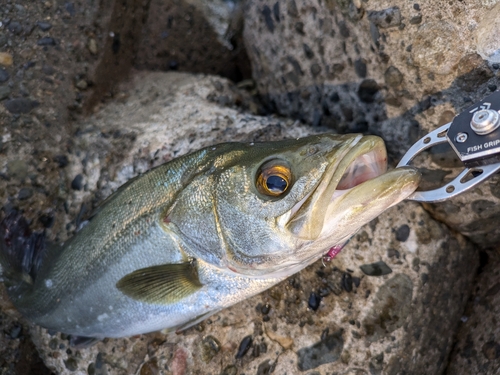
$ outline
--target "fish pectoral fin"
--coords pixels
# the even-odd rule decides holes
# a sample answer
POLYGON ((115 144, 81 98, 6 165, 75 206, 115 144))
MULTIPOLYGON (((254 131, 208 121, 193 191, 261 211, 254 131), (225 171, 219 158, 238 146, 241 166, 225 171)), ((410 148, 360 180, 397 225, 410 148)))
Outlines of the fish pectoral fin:
POLYGON ((144 302, 155 304, 170 304, 175 303, 185 298, 199 290, 203 286, 200 282, 193 262, 184 262, 186 263, 160 265, 139 269, 125 276, 116 283, 117 288, 126 295, 134 299, 144 302))

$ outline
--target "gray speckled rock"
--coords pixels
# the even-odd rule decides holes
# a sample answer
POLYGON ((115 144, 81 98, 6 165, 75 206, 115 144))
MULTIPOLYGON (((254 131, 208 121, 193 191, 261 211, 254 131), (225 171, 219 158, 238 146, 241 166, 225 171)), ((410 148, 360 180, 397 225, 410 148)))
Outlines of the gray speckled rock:
MULTIPOLYGON (((398 141, 398 145, 388 145, 395 155, 405 151, 401 148, 412 142, 419 131, 435 129, 435 121, 428 113, 431 108, 451 104, 459 109, 464 105, 460 91, 454 86, 454 81, 473 72, 475 66, 469 65, 461 71, 462 57, 485 53, 483 47, 478 47, 477 43, 487 43, 487 37, 474 38, 475 34, 486 28, 481 22, 495 2, 484 4, 480 1, 462 2, 424 1, 417 4, 401 0, 369 2, 355 1, 277 1, 261 0, 246 3, 244 38, 252 63, 253 73, 260 91, 279 112, 303 119, 312 124, 321 124, 343 130, 358 128, 385 135, 388 140, 398 141), (388 72, 398 72, 397 77, 388 78, 388 72), (410 132, 411 126, 416 126, 416 131, 410 132), (425 102, 429 94, 433 100, 425 102)), ((476 80, 470 84, 478 91, 486 89, 485 81, 476 80)), ((491 30, 496 29, 490 22, 491 30)))
MULTIPOLYGON (((440 373, 445 367, 454 332, 468 297, 477 261, 477 252, 466 240, 435 221, 416 203, 404 203, 393 208, 362 229, 332 262, 324 265, 319 261, 303 271, 269 290, 219 313, 179 335, 155 333, 125 339, 105 340, 88 349, 68 348, 68 341, 59 334, 50 334, 39 328, 33 328, 32 337, 47 366, 59 374, 126 374, 130 373, 203 374, 269 373, 273 368, 275 373, 350 373, 397 374, 404 370, 410 373, 440 373), (368 271, 364 265, 371 265, 375 271, 368 271), (314 292, 315 296, 311 309, 311 296, 314 292)), ((217 95, 238 95, 222 78, 178 74, 153 73, 137 75, 121 102, 112 103, 78 127, 82 130, 74 142, 74 150, 65 169, 71 177, 82 173, 87 189, 69 191, 68 218, 80 212, 82 203, 89 205, 96 196, 101 199, 123 182, 148 168, 178 155, 218 141, 241 139, 259 140, 301 136, 314 130, 282 119, 247 115, 234 109, 215 104, 217 95)))
POLYGON ((498 31, 500 28, 500 21, 498 15, 500 11, 500 3, 498 3, 489 11, 485 11, 479 20, 479 23, 476 31, 477 51, 483 58, 493 63, 500 63, 500 42, 498 36, 498 31))
POLYGON ((467 193, 457 197, 452 200, 431 205, 425 205, 435 218, 445 222, 455 230, 467 236, 482 247, 493 247, 497 249, 500 237, 500 177, 495 175, 481 186, 467 193))
POLYGON ((500 328, 498 324, 498 318, 500 314, 500 257, 498 253, 488 252, 489 259, 487 265, 480 274, 474 293, 469 302, 460 327, 457 343, 450 358, 450 365, 447 370, 447 374, 451 375, 460 373, 471 374, 493 375, 500 373, 500 328))
POLYGON ((417 29, 412 46, 412 54, 415 65, 429 72, 441 75, 447 75, 455 71, 459 61, 464 54, 464 45, 460 43, 456 36, 460 33, 454 23, 441 20, 433 20, 423 24, 417 29))

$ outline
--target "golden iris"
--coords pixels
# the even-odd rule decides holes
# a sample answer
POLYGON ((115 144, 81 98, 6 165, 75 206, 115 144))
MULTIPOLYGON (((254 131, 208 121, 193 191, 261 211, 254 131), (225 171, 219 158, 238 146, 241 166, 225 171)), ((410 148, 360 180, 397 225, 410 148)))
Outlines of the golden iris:
POLYGON ((286 192, 290 185, 292 176, 290 168, 284 165, 273 162, 269 162, 262 166, 259 172, 256 184, 258 191, 269 196, 276 197, 281 195, 286 192))

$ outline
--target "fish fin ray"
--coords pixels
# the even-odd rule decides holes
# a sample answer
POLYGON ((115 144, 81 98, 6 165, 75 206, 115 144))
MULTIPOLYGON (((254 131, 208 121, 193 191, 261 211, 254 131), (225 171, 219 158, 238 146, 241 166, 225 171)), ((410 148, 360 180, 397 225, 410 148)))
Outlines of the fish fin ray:
POLYGON ((170 304, 175 303, 185 298, 194 293, 203 286, 200 282, 193 262, 186 262, 182 263, 158 265, 140 269, 128 274, 118 281, 116 285, 119 290, 126 295, 134 299, 144 302, 156 304, 170 304))

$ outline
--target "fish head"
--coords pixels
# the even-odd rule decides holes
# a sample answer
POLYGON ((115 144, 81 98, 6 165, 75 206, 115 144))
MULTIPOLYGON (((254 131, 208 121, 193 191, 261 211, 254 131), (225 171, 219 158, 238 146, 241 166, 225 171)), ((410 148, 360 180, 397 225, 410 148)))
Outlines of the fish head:
POLYGON ((362 226, 411 194, 418 186, 420 175, 414 168, 406 167, 387 172, 387 154, 382 139, 375 136, 323 134, 300 139, 250 144, 230 143, 219 146, 210 168, 200 175, 179 195, 176 207, 170 214, 191 249, 193 257, 199 257, 219 267, 241 274, 259 277, 284 277, 296 272, 320 257, 333 246, 343 244, 362 226), (177 211, 189 216, 189 221, 181 220, 177 211))

